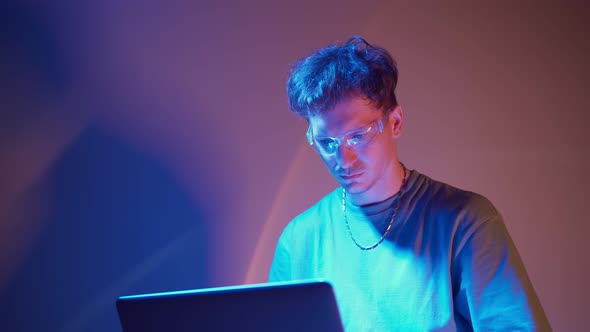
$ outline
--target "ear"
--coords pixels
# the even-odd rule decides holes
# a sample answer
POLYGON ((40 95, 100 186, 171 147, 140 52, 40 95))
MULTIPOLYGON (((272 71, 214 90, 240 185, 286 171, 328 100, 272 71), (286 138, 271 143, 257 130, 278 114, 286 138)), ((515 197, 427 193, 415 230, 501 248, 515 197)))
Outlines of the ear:
POLYGON ((390 112, 387 120, 391 127, 392 133, 392 137, 397 139, 401 136, 403 124, 403 113, 402 109, 400 105, 396 105, 390 112))

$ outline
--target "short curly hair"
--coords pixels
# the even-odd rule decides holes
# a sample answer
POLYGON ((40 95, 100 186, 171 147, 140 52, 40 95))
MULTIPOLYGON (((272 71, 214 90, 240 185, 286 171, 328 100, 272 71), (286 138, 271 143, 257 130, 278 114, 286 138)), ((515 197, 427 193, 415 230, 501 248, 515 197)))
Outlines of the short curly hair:
POLYGON ((287 91, 289 106, 292 112, 307 119, 332 108, 339 102, 351 95, 358 94, 367 98, 378 108, 387 112, 398 105, 395 93, 398 77, 397 64, 391 55, 383 48, 369 44, 366 40, 358 36, 354 36, 343 44, 333 44, 320 49, 310 55, 299 60, 292 66, 291 73, 287 82, 287 91))

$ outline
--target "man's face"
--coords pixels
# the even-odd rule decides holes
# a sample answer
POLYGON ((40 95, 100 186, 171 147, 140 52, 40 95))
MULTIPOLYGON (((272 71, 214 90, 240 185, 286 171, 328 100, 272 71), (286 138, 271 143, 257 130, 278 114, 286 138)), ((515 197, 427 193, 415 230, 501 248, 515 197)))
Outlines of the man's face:
MULTIPOLYGON (((396 168, 397 164, 396 139, 401 134, 401 126, 402 116, 400 107, 395 107, 388 116, 383 116, 382 110, 376 109, 367 98, 353 96, 346 99, 337 104, 334 108, 309 119, 311 130, 315 138, 326 137, 351 138, 350 133, 362 132, 366 128, 374 128, 381 119, 383 126, 382 132, 377 132, 367 144, 359 146, 340 144, 334 154, 330 155, 321 152, 319 153, 331 174, 355 201, 361 204, 368 204, 383 200, 394 194, 391 188, 395 186, 396 168)), ((314 146, 318 147, 317 140, 314 140, 314 146)))

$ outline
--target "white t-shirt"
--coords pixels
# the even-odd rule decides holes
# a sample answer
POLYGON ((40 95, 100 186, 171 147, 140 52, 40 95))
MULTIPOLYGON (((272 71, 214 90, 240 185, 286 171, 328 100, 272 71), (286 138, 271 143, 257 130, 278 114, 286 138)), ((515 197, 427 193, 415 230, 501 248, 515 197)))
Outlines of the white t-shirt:
POLYGON ((342 203, 342 189, 338 188, 290 222, 279 239, 269 277, 270 282, 315 278, 324 278, 333 284, 345 331, 448 331, 495 330, 499 331, 530 330, 551 331, 549 324, 527 275, 522 262, 499 213, 487 199, 480 195, 457 189, 412 170, 403 192, 383 202, 362 207, 347 203, 346 212, 352 235, 362 246, 370 246, 380 239, 391 219, 397 199, 401 199, 397 215, 386 240, 373 250, 363 251, 354 244, 344 222, 342 203))

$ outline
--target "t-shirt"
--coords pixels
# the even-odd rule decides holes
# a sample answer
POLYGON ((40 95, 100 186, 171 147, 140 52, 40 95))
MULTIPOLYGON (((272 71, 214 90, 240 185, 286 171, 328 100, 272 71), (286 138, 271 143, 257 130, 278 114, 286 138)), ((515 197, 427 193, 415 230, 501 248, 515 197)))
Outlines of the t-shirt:
POLYGON ((341 188, 336 189, 289 223, 279 239, 269 277, 270 282, 316 278, 327 279, 333 286, 346 332, 367 331, 447 331, 496 330, 500 331, 529 330, 547 331, 551 329, 515 246, 508 233, 500 214, 486 198, 473 192, 464 191, 434 180, 416 171, 412 171, 401 193, 383 202, 366 206, 356 206, 346 201, 346 211, 350 233, 344 221, 341 188), (385 240, 373 250, 363 251, 356 246, 351 237, 363 246, 370 246, 380 240, 390 221, 399 199, 397 215, 385 240))

